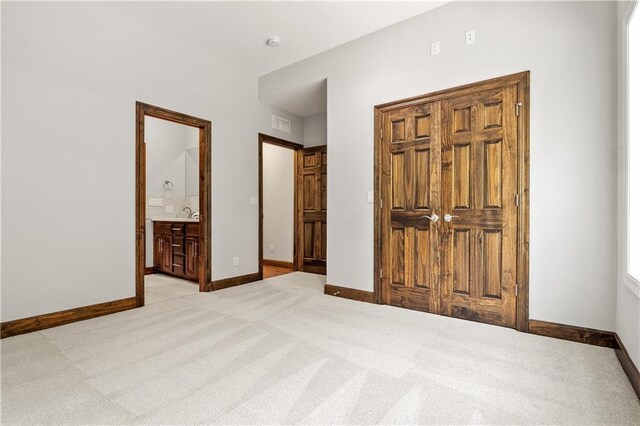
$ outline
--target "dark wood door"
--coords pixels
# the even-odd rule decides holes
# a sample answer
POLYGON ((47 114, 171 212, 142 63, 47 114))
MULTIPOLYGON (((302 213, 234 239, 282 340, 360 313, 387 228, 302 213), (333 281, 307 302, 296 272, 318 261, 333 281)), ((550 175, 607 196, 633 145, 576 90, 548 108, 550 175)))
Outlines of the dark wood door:
POLYGON ((300 212, 298 236, 298 247, 301 247, 302 256, 298 256, 299 260, 298 269, 307 272, 326 274, 326 258, 327 226, 326 222, 327 206, 327 145, 303 149, 298 158, 299 164, 298 189, 299 193, 298 200, 298 211, 300 212))
POLYGON ((442 314, 515 328, 516 314, 517 213, 517 119, 516 115, 517 85, 453 98, 443 101, 442 204, 443 219, 441 308, 442 314))
POLYGON ((382 199, 382 229, 381 233, 382 255, 382 291, 383 303, 430 312, 438 312, 439 296, 439 236, 440 194, 441 114, 440 101, 395 110, 384 114, 381 133, 382 199))
POLYGON ((186 237, 185 262, 185 274, 188 278, 195 279, 197 278, 198 268, 198 238, 194 237, 186 237))

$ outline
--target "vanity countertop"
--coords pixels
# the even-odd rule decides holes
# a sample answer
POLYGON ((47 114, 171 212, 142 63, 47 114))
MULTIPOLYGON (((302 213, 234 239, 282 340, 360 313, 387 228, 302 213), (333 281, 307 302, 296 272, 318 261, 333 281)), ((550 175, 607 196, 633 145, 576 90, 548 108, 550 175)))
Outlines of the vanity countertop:
POLYGON ((157 222, 181 222, 194 223, 198 223, 200 219, 180 218, 161 218, 157 219, 148 219, 157 222))

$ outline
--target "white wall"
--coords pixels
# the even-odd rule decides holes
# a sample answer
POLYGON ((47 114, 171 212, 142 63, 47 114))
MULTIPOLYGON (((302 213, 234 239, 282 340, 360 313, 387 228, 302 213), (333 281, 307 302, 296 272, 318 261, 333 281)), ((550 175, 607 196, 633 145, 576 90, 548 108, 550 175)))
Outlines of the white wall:
POLYGON ((327 116, 326 112, 306 117, 304 119, 304 146, 309 147, 323 145, 327 144, 327 116))
POLYGON ((264 229, 264 246, 263 255, 264 259, 293 262, 294 238, 294 151, 289 149, 269 144, 263 144, 263 209, 264 219, 263 223, 264 229))
POLYGON ((259 87, 261 99, 319 78, 328 78, 327 131, 329 150, 328 173, 328 283, 371 291, 373 287, 373 205, 366 203, 366 192, 373 189, 373 107, 377 104, 525 70, 531 70, 531 229, 530 318, 608 330, 615 328, 616 224, 611 208, 616 204, 616 123, 616 4, 612 2, 497 2, 453 2, 432 11, 261 77, 259 87), (469 47, 464 45, 464 32, 475 28, 477 42, 469 47), (429 43, 440 40, 440 56, 429 56, 429 43))
MULTIPOLYGON (((299 144, 303 144, 304 134, 304 123, 303 118, 297 115, 281 109, 272 105, 260 102, 259 107, 260 108, 258 120, 259 132, 265 134, 299 144), (291 132, 289 133, 276 129, 272 128, 272 114, 288 120, 291 122, 291 132)), ((256 136, 256 144, 257 142, 257 134, 256 136)))
POLYGON ((185 152, 188 135, 196 136, 196 142, 198 135, 187 134, 187 126, 151 117, 145 117, 146 166, 146 189, 147 197, 179 196, 177 197, 185 197, 185 152), (167 179, 173 183, 173 191, 164 190, 164 183, 167 179))
MULTIPOLYGON (((627 77, 628 66, 626 54, 627 46, 626 36, 627 24, 636 2, 618 2, 617 19, 619 27, 618 34, 618 163, 618 261, 616 311, 616 331, 636 365, 640 367, 640 291, 627 276, 625 261, 627 254, 626 244, 629 231, 626 225, 628 208, 627 197, 627 174, 628 170, 627 127, 628 114, 627 101, 628 84, 627 77)), ((637 9, 635 13, 640 13, 637 9)))
POLYGON ((212 120, 213 214, 213 279, 218 279, 257 272, 257 206, 250 206, 248 197, 257 195, 257 80, 234 65, 205 54, 95 3, 2 3, 2 257, 2 321, 134 296, 135 110, 137 100, 212 120), (240 266, 233 267, 232 256, 240 256, 240 266))

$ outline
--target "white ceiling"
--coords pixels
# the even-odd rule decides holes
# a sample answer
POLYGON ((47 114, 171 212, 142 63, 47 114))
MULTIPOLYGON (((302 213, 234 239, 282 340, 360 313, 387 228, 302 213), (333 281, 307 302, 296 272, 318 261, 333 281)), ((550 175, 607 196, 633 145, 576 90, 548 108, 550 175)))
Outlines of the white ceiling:
POLYGON ((256 76, 260 76, 383 28, 440 6, 444 1, 375 1, 353 2, 336 1, 306 2, 243 2, 121 2, 107 3, 108 7, 202 50, 216 54, 235 62, 256 76), (276 35, 282 39, 282 46, 272 49, 265 44, 266 38, 276 35))

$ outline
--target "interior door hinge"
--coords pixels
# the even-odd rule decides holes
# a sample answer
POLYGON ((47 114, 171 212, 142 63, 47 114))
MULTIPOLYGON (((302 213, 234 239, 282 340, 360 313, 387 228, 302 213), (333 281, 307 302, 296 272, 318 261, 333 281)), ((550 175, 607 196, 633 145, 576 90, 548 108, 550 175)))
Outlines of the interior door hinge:
POLYGON ((514 105, 516 106, 515 111, 516 116, 519 116, 520 110, 521 105, 522 107, 522 103, 520 102, 518 102, 514 105))
POLYGON ((515 295, 517 298, 518 294, 518 284, 516 284, 515 289, 515 295))
POLYGON ((383 275, 383 271, 382 268, 380 269, 379 270, 379 276, 381 279, 383 275))
POLYGON ((384 208, 383 207, 383 201, 381 197, 380 199, 380 209, 384 208))
POLYGON ((515 206, 519 206, 519 194, 515 194, 515 206))
POLYGON ((381 141, 383 138, 383 131, 382 126, 379 130, 379 137, 381 141))

